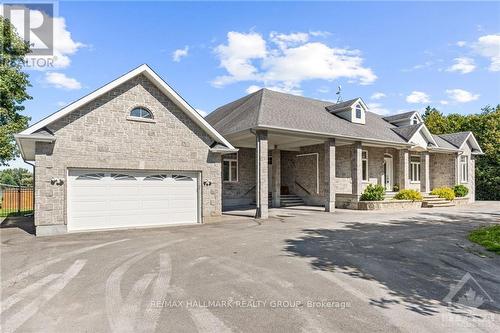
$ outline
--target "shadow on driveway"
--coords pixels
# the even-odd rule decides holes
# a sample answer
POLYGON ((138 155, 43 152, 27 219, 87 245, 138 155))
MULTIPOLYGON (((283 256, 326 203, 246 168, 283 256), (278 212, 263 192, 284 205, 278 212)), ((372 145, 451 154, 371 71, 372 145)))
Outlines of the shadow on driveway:
MULTIPOLYGON (((326 271, 338 271, 360 279, 374 280, 384 285, 394 299, 371 299, 371 304, 383 308, 392 303, 402 303, 410 310, 425 315, 435 315, 437 311, 435 301, 443 305, 447 305, 443 300, 450 290, 450 286, 457 283, 468 271, 494 301, 485 303, 480 308, 500 314, 500 256, 491 253, 469 242, 466 238, 469 231, 477 227, 500 222, 500 214, 492 213, 463 212, 456 214, 432 212, 413 217, 389 220, 385 223, 338 222, 346 225, 341 229, 305 229, 302 238, 286 240, 287 245, 286 250, 289 255, 310 258, 314 269, 326 271)), ((461 312, 456 308, 456 314, 461 312)))

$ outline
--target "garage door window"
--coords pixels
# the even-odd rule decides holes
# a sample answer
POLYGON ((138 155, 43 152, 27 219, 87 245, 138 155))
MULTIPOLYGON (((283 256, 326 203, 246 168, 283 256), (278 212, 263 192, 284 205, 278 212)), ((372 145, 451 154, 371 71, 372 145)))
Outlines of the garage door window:
POLYGON ((84 174, 77 177, 76 180, 99 180, 103 178, 105 176, 104 173, 91 173, 87 174, 84 174))
POLYGON ((118 174, 112 173, 111 176, 113 179, 118 180, 137 180, 136 178, 130 175, 124 174, 118 174))
POLYGON ((182 175, 172 175, 172 178, 177 181, 191 181, 194 180, 190 177, 182 175))
POLYGON ((167 178, 167 175, 165 174, 160 174, 156 175, 151 175, 144 178, 144 181, 162 181, 167 178))

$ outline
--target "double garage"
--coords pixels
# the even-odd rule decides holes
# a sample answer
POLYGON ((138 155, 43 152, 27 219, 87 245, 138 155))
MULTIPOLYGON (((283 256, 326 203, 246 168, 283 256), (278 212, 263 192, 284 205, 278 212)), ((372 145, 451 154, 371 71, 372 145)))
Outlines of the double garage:
POLYGON ((67 194, 67 231, 76 231, 102 229, 132 227, 179 224, 194 224, 200 221, 200 208, 199 173, 195 172, 167 171, 155 171, 151 172, 123 170, 100 170, 70 169, 68 173, 67 194))

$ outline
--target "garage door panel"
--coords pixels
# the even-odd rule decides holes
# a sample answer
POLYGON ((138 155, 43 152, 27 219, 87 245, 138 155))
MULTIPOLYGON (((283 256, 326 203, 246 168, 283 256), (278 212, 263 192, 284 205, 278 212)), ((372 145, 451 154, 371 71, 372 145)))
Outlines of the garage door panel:
POLYGON ((68 230, 77 230, 96 229, 189 223, 197 223, 198 217, 198 190, 196 174, 192 173, 172 172, 112 171, 70 170, 68 186, 68 230))

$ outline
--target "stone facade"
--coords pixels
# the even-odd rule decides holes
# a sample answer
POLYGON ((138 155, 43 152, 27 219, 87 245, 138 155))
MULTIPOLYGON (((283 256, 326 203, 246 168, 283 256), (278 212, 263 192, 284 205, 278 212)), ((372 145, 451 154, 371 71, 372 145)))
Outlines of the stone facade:
POLYGON ((44 226, 60 226, 66 224, 67 177, 69 168, 140 170, 170 170, 195 171, 201 173, 200 182, 207 180, 212 181, 210 186, 201 185, 202 209, 203 221, 221 214, 221 155, 208 151, 213 140, 181 110, 145 77, 141 75, 126 82, 100 97, 47 126, 56 136, 55 143, 37 143, 35 162, 36 167, 35 186, 35 223, 37 227, 44 226), (127 120, 130 110, 137 106, 144 106, 153 113, 154 120, 149 122, 127 120), (61 186, 51 184, 52 177, 66 180, 61 186))
MULTIPOLYGON (((436 187, 445 186, 452 187, 456 184, 455 163, 459 163, 456 154, 424 153, 380 147, 369 147, 361 145, 361 150, 368 152, 368 179, 361 182, 362 191, 370 184, 383 184, 384 162, 384 156, 393 158, 393 185, 398 185, 402 190, 404 187, 426 192, 436 187), (409 159, 411 155, 421 155, 421 182, 410 182, 410 168, 409 159), (425 180, 426 161, 429 169, 429 179, 425 180)), ((291 193, 298 195, 309 205, 325 205, 325 144, 309 146, 301 147, 299 151, 280 151, 281 166, 280 170, 281 188, 291 193)), ((240 148, 238 166, 240 174, 239 183, 224 183, 223 188, 224 205, 230 206, 234 201, 244 205, 255 201, 255 150, 250 148, 240 148)), ((353 181, 354 159, 352 158, 355 150, 352 145, 343 145, 335 146, 335 181, 336 207, 357 209, 358 193, 354 194, 352 185, 353 181)), ((470 191, 470 201, 474 196, 474 159, 469 157, 469 181, 466 185, 470 191)), ((470 150, 466 149, 465 154, 470 157, 470 150)))

